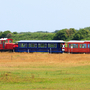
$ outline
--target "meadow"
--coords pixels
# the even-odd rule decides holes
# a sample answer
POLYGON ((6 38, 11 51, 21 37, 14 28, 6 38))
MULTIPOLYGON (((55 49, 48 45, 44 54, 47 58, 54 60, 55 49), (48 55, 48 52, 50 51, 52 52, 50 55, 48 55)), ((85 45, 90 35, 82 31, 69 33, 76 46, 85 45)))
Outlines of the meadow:
POLYGON ((4 52, 0 52, 0 90, 90 90, 90 54, 58 54, 40 53, 18 53, 4 52))

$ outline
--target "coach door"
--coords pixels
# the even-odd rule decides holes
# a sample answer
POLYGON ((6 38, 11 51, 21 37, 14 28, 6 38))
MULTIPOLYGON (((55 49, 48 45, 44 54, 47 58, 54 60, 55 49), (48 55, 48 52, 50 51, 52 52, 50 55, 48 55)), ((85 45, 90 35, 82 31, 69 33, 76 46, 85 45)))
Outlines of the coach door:
POLYGON ((88 53, 90 53, 90 42, 86 44, 88 45, 87 49, 88 47, 88 53))

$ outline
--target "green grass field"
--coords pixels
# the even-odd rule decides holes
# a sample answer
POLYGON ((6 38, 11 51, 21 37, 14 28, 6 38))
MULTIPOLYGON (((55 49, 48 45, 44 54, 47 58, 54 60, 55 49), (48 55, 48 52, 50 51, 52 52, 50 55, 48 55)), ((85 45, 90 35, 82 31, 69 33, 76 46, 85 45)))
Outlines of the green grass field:
MULTIPOLYGON (((71 65, 71 63, 67 65, 63 63, 57 63, 41 62, 16 62, 8 61, 8 62, 4 60, 4 62, 0 62, 0 90, 90 90, 90 66, 88 65, 81 65, 82 62, 82 64, 86 62, 88 61, 80 62, 80 65, 71 65)), ((88 62, 89 64, 89 61, 88 62)))

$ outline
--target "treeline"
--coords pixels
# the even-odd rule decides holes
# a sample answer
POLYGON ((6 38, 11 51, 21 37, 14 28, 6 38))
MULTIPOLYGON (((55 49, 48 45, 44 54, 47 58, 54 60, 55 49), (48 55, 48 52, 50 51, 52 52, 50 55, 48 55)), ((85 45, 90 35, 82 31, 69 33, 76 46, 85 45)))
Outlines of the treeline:
POLYGON ((3 32, 1 30, 0 33, 0 38, 11 38, 15 41, 13 42, 20 40, 66 40, 64 41, 73 40, 90 40, 90 27, 85 27, 87 28, 84 28, 77 30, 73 28, 68 29, 56 30, 54 32, 50 32, 44 31, 46 32, 41 31, 33 32, 19 32, 21 33, 16 32, 12 32, 8 30, 3 32))
POLYGON ((54 33, 46 32, 40 32, 42 31, 36 32, 19 32, 21 33, 15 32, 11 32, 8 30, 3 32, 1 30, 0 34, 0 38, 12 38, 14 42, 20 40, 52 40, 54 35, 56 35, 54 33))
POLYGON ((58 31, 53 38, 55 40, 68 40, 66 41, 71 40, 79 40, 86 39, 84 40, 88 39, 86 40, 90 39, 90 31, 86 29, 82 29, 76 30, 73 28, 69 28, 71 29, 63 29, 58 31))

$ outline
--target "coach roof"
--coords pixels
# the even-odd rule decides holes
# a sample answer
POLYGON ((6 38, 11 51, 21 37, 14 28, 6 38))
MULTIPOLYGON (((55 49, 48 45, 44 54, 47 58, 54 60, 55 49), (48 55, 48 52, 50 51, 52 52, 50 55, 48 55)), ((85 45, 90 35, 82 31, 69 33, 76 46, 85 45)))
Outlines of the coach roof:
POLYGON ((82 43, 86 41, 74 40, 68 41, 71 43, 76 43, 74 42, 78 43, 82 43))
POLYGON ((17 42, 19 43, 23 42, 36 43, 66 43, 62 40, 21 40, 17 42))

